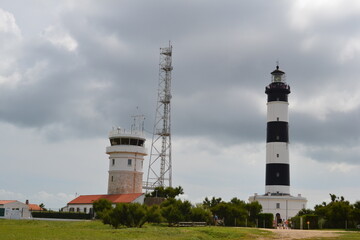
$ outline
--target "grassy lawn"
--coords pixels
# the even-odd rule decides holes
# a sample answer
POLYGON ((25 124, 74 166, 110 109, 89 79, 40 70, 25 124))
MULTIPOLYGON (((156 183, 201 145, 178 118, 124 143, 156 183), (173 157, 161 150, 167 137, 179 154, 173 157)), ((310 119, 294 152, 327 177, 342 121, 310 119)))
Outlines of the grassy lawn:
MULTIPOLYGON (((91 221, 69 222, 25 220, 0 220, 0 240, 79 240, 83 239, 90 240, 120 240, 134 239, 159 240, 164 240, 168 239, 175 240, 202 240, 215 239, 219 240, 226 239, 230 240, 241 239, 278 239, 276 235, 273 233, 259 229, 223 227, 188 227, 184 228, 150 225, 146 225, 142 228, 130 228, 112 229, 109 225, 104 225, 98 221, 91 221)), ((340 237, 331 239, 357 240, 360 239, 360 232, 344 232, 340 237)))
POLYGON ((108 225, 104 225, 98 221, 84 222, 86 221, 76 222, 38 221, 31 220, 0 220, 0 239, 5 240, 79 240, 84 239, 89 240, 110 240, 114 239, 119 240, 132 239, 161 240, 172 239, 176 240, 219 239, 253 239, 257 237, 262 237, 271 236, 274 234, 257 229, 226 228, 224 227, 188 227, 184 228, 161 226, 156 226, 146 225, 141 228, 133 228, 111 229, 108 225))

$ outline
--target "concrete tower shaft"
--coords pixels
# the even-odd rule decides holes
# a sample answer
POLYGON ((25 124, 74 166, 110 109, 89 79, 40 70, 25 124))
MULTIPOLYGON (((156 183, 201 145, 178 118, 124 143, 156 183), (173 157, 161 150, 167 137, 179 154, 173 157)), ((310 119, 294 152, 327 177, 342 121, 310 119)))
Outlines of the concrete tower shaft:
POLYGON ((266 138, 267 142, 266 147, 266 179, 265 177, 266 192, 275 195, 290 195, 290 178, 289 155, 289 151, 288 147, 289 141, 288 120, 288 94, 290 94, 290 86, 285 81, 285 73, 277 68, 271 73, 272 77, 272 82, 266 87, 265 92, 268 96, 267 103, 267 131, 266 138))

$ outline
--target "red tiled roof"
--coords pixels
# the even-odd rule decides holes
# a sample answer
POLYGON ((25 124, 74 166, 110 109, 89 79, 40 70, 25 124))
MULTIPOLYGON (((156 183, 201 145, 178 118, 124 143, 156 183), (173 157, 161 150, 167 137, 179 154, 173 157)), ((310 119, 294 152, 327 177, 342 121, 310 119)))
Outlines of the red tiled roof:
POLYGON ((91 204, 96 200, 102 199, 106 199, 112 202, 113 203, 129 203, 133 201, 142 195, 144 193, 134 193, 130 194, 122 194, 102 195, 81 195, 68 203, 69 204, 91 204))
POLYGON ((26 204, 29 206, 29 210, 32 211, 41 211, 44 209, 39 206, 40 205, 34 204, 26 204))
POLYGON ((12 202, 16 202, 16 200, 0 200, 0 204, 7 204, 12 202))

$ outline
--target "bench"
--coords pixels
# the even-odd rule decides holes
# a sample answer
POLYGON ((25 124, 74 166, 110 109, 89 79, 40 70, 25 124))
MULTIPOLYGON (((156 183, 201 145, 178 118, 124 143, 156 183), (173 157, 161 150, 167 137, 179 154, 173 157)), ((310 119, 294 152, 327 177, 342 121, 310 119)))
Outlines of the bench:
POLYGON ((180 227, 187 227, 202 226, 207 226, 207 223, 205 222, 179 222, 177 225, 180 227))

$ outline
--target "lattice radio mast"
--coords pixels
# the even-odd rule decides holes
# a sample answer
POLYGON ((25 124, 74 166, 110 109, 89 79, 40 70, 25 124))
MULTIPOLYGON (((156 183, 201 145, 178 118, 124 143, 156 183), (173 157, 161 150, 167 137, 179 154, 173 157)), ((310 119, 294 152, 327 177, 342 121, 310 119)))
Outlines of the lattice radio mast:
POLYGON ((152 143, 150 154, 149 167, 148 169, 147 180, 143 188, 147 190, 151 190, 158 186, 167 187, 172 187, 172 173, 171 150, 171 104, 170 106, 171 98, 171 73, 173 68, 172 65, 172 47, 169 41, 169 47, 160 48, 159 73, 158 95, 155 120, 153 132, 152 143))

